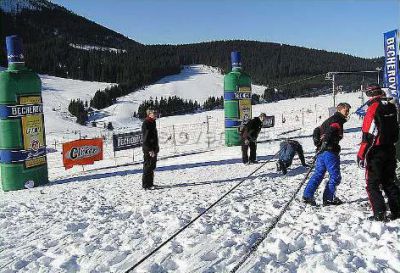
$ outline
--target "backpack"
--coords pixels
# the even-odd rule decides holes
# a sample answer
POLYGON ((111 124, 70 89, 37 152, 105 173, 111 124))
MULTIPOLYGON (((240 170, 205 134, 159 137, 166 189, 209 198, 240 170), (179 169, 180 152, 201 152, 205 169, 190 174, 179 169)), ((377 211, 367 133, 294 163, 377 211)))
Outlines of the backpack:
POLYGON ((321 129, 319 125, 318 127, 316 127, 313 131, 312 137, 313 139, 314 145, 317 147, 321 146, 322 142, 321 135, 322 135, 321 133, 321 129))
POLYGON ((399 137, 399 127, 397 119, 397 110, 395 105, 386 100, 381 100, 376 110, 375 116, 374 118, 378 128, 379 140, 380 144, 393 144, 397 142, 399 137))

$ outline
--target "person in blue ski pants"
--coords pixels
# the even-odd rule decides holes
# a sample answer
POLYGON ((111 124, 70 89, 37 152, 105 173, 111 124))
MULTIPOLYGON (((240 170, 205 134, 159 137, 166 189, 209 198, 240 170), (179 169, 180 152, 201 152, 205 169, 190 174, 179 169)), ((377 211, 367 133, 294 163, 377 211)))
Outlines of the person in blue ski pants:
POLYGON ((313 175, 308 182, 303 193, 303 202, 313 205, 316 205, 314 197, 315 192, 325 176, 327 170, 329 174, 329 180, 325 188, 323 195, 323 205, 339 205, 343 203, 339 198, 335 196, 336 188, 341 183, 340 162, 340 158, 339 154, 341 149, 339 143, 339 142, 343 137, 343 125, 347 120, 351 106, 347 103, 339 103, 337 107, 337 112, 326 120, 320 127, 321 133, 321 145, 318 149, 318 153, 316 157, 315 170, 313 175))
POLYGON ((335 195, 336 187, 340 184, 341 180, 340 165, 340 160, 339 156, 332 152, 328 151, 322 151, 317 157, 315 165, 315 170, 313 175, 309 181, 306 187, 304 194, 304 199, 314 199, 314 194, 322 181, 327 170, 329 174, 329 180, 325 188, 323 195, 323 201, 325 206, 329 201, 327 200, 339 202, 339 200, 335 195))

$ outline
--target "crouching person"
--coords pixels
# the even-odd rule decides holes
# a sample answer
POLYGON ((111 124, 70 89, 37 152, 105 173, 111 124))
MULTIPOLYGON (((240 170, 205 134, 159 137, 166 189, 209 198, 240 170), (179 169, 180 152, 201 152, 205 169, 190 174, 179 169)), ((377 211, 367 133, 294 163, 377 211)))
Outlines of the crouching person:
POLYGON ((302 146, 299 142, 294 140, 289 139, 280 143, 279 159, 277 163, 277 171, 281 171, 284 175, 287 173, 287 169, 291 166, 293 159, 296 153, 297 153, 299 158, 301 162, 304 167, 309 167, 309 166, 305 161, 304 154, 302 146))
POLYGON ((337 112, 326 120, 323 123, 320 127, 321 133, 321 145, 316 156, 315 170, 306 187, 303 194, 303 202, 313 205, 316 205, 314 197, 315 192, 325 176, 327 170, 329 174, 329 180, 325 188, 323 195, 323 205, 339 205, 343 203, 336 195, 336 187, 341 183, 340 162, 339 154, 341 149, 339 142, 343 137, 343 125, 347 120, 351 106, 347 103, 339 103, 336 108, 337 112))
POLYGON ((253 163, 257 163, 256 156, 257 144, 256 144, 258 136, 261 130, 263 123, 266 118, 266 113, 262 113, 257 117, 253 118, 246 123, 241 131, 241 135, 242 146, 241 144, 242 152, 242 160, 244 164, 253 163), (247 154, 250 147, 250 156, 247 154))

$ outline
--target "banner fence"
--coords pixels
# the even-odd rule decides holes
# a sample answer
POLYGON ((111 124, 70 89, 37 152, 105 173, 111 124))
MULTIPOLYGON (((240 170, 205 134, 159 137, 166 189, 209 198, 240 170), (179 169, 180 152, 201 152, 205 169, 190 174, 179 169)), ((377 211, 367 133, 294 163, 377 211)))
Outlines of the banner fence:
MULTIPOLYGON (((136 142, 135 147, 124 150, 114 150, 115 135, 121 136, 126 135, 138 136, 141 133, 139 128, 126 128, 127 132, 115 132, 102 129, 96 132, 88 133, 84 133, 78 130, 72 130, 64 132, 46 132, 47 146, 47 160, 49 164, 49 175, 51 180, 57 177, 78 173, 84 171, 130 164, 137 164, 141 162, 143 157, 141 146, 136 142), (87 165, 83 168, 78 166, 65 171, 63 165, 62 144, 68 142, 80 139, 88 139, 91 138, 103 138, 103 161, 95 161, 93 165, 87 165)), ((212 150, 219 147, 223 147, 225 142, 223 119, 210 118, 203 122, 163 126, 162 122, 157 121, 157 126, 160 149, 159 158, 165 157, 176 156, 187 153, 212 150)), ((301 128, 309 127, 321 123, 329 116, 328 109, 315 105, 314 109, 288 110, 274 117, 274 128, 263 128, 257 140, 262 141, 274 138, 283 132, 301 128)), ((240 155, 240 148, 238 148, 238 155, 240 155)), ((296 131, 297 135, 302 132, 296 131)))

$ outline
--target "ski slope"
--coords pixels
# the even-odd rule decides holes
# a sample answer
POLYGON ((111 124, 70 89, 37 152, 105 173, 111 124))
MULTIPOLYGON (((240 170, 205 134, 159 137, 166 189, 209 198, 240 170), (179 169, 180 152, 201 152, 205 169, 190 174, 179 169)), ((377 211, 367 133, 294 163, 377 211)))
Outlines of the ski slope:
MULTIPOLYGON (((118 127, 126 127, 127 124, 132 124, 133 114, 137 111, 140 104, 145 100, 165 98, 172 96, 176 96, 188 100, 196 100, 201 104, 205 102, 210 96, 219 97, 223 96, 223 76, 218 69, 202 65, 195 65, 191 66, 184 66, 180 74, 165 77, 154 84, 146 87, 121 98, 117 99, 117 103, 105 109, 106 112, 113 113, 101 120, 107 122, 111 122, 118 127)), ((261 95, 266 87, 252 84, 252 92, 261 95)))
MULTIPOLYGON (((155 179, 158 189, 153 191, 141 190, 141 163, 122 166, 118 160, 98 162, 84 170, 77 166, 67 172, 59 167, 60 153, 49 153, 50 184, 42 187, 6 193, 0 191, 0 272, 126 272, 142 258, 201 213, 241 181, 241 184, 206 213, 131 272, 230 272, 271 225, 294 194, 307 172, 296 157, 286 176, 275 171, 275 155, 279 148, 279 141, 258 143, 258 160, 266 164, 245 165, 241 163, 240 147, 227 147, 215 144, 211 150, 179 156, 164 157, 158 161, 155 179)), ((301 202, 302 187, 280 220, 256 250, 236 272, 400 272, 399 220, 386 223, 372 222, 365 220, 371 213, 365 189, 364 171, 358 168, 355 160, 361 135, 359 128, 363 120, 352 114, 346 125, 341 156, 342 183, 338 186, 337 195, 346 203, 335 207, 308 207, 301 202)), ((253 115, 265 112, 276 117, 276 127, 263 130, 260 141, 286 137, 298 137, 304 148, 306 161, 311 162, 314 155, 314 147, 310 135, 315 126, 328 116, 328 108, 333 104, 330 95, 311 98, 292 99, 269 104, 253 105, 253 115)), ((66 134, 73 138, 76 130, 89 136, 105 133, 104 129, 78 126, 65 111, 69 100, 78 96, 83 99, 93 95, 97 89, 107 87, 110 83, 92 83, 42 76, 45 118, 48 145, 55 140, 63 141, 66 134)), ((204 97, 222 92, 222 76, 211 68, 201 66, 205 74, 194 72, 188 78, 185 70, 179 75, 168 77, 140 92, 154 95, 167 93, 168 85, 175 86, 176 94, 204 97)), ((223 111, 217 110, 203 113, 162 118, 158 120, 158 126, 193 124, 211 117, 217 126, 211 134, 223 131, 223 111)), ((120 99, 113 112, 108 108, 105 119, 117 122, 121 130, 140 125, 139 121, 124 117, 123 104, 133 105, 146 97, 132 94, 120 99)), ((360 103, 359 93, 338 94, 337 101, 349 102, 355 110, 360 103)), ((321 204, 323 184, 317 192, 317 202, 321 204)), ((204 147, 203 137, 197 144, 199 149, 204 147)), ((161 155, 167 155, 166 149, 161 145, 161 155)), ((186 69, 197 71, 199 65, 186 69)))

